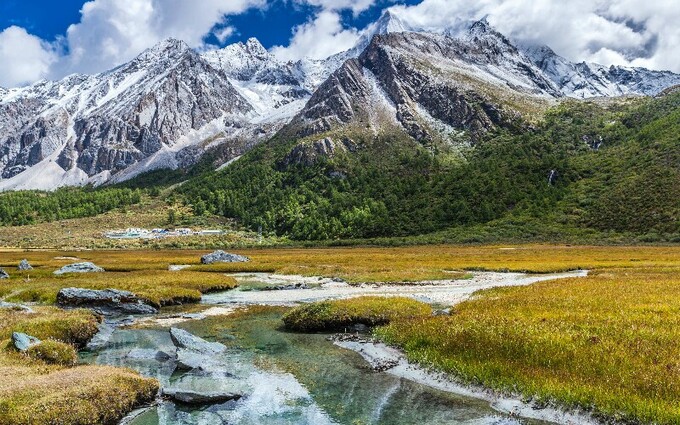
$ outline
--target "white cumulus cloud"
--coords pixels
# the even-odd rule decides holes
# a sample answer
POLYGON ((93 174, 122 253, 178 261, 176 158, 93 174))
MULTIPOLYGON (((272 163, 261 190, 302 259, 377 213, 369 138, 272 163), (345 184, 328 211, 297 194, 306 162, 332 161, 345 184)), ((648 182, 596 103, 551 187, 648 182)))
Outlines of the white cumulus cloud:
POLYGON ((51 66, 56 59, 56 55, 49 45, 39 38, 28 33, 25 29, 16 26, 12 26, 0 32, 0 86, 12 87, 29 83, 48 76, 51 66))
POLYGON ((359 31, 353 28, 347 29, 343 27, 340 16, 337 12, 329 10, 323 10, 308 22, 295 28, 288 46, 277 46, 271 49, 278 58, 284 60, 294 60, 302 58, 322 59, 334 54, 347 50, 354 46, 360 37, 359 31))

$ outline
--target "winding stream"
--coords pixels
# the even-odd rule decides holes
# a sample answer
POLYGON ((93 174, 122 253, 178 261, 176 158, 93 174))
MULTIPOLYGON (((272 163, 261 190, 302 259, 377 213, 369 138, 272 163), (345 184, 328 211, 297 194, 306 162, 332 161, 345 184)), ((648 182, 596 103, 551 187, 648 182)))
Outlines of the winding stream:
POLYGON ((394 373, 375 372, 358 352, 337 346, 326 335, 289 333, 281 329, 281 316, 286 309, 274 306, 304 301, 371 294, 410 296, 433 303, 450 304, 460 301, 476 290, 491 286, 527 284, 551 278, 581 276, 585 273, 576 272, 558 275, 529 276, 517 274, 478 274, 464 281, 433 282, 415 287, 391 286, 355 288, 342 283, 326 281, 308 282, 310 289, 259 291, 257 285, 266 285, 282 277, 263 275, 241 275, 242 289, 204 296, 204 303, 234 306, 251 305, 250 309, 238 309, 233 313, 171 323, 207 340, 222 342, 228 349, 210 360, 215 364, 203 371, 176 371, 174 362, 149 353, 163 352, 173 356, 175 348, 168 331, 169 323, 162 320, 147 322, 144 327, 120 327, 115 329, 106 343, 96 350, 81 354, 84 362, 130 367, 145 375, 157 378, 164 388, 177 388, 198 391, 228 391, 244 394, 239 400, 199 407, 179 405, 167 400, 124 419, 126 425, 291 424, 323 425, 328 424, 434 424, 541 424, 548 423, 499 412, 489 401, 464 395, 394 373))

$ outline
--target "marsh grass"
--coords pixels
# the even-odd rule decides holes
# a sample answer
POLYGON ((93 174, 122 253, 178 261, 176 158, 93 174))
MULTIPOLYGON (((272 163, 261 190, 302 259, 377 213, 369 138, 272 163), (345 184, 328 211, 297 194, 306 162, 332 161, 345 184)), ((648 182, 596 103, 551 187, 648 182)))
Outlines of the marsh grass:
POLYGON ((52 307, 35 306, 33 313, 18 310, 0 309, 0 423, 23 425, 54 424, 113 424, 139 404, 153 399, 158 388, 156 380, 143 378, 134 372, 124 369, 94 366, 66 367, 75 364, 75 345, 82 345, 97 332, 97 319, 91 312, 84 310, 65 311, 52 307), (22 331, 43 340, 41 344, 32 348, 25 354, 14 349, 9 339, 13 331, 22 331))
POLYGON ((409 298, 399 297, 386 298, 382 297, 360 297, 351 299, 317 302, 303 305, 292 310, 283 316, 283 321, 287 329, 306 332, 342 330, 354 324, 363 324, 367 326, 383 325, 395 320, 399 320, 426 317, 432 314, 432 309, 429 305, 409 298))
POLYGON ((422 318, 415 320, 395 322, 377 330, 377 336, 404 349, 411 360, 449 372, 467 382, 522 395, 546 403, 551 402, 592 411, 597 415, 633 423, 676 424, 680 422, 680 275, 680 268, 598 270, 586 278, 544 282, 525 287, 495 289, 481 292, 472 300, 456 306, 451 316, 422 318))
POLYGON ((158 383, 152 379, 143 378, 131 370, 102 366, 83 366, 55 370, 48 373, 37 373, 34 367, 14 367, 0 367, 0 423, 18 425, 61 424, 77 425, 104 424, 115 424, 128 412, 138 405, 153 400, 158 389, 158 383))
MULTIPOLYGON (((251 257, 250 263, 199 265, 200 256, 208 251, 0 251, 0 264, 12 277, 0 283, 0 298, 51 303, 60 288, 69 286, 128 289, 161 306, 198 300, 202 292, 232 288, 236 283, 224 273, 254 271, 346 278, 349 282, 406 282, 464 277, 469 270, 519 271, 545 273, 577 269, 593 269, 589 278, 546 282, 527 287, 483 291, 476 298, 457 307, 451 317, 433 317, 421 306, 396 299, 336 302, 314 311, 300 310, 288 319, 296 329, 319 330, 359 322, 371 325, 391 322, 378 330, 377 335, 404 348, 412 360, 450 372, 467 381, 549 402, 590 409, 603 416, 635 422, 665 424, 680 423, 680 277, 680 247, 587 247, 523 245, 519 246, 439 246, 378 248, 252 249, 234 251, 251 257), (106 273, 54 276, 52 271, 75 261, 91 261, 107 269, 106 273), (27 258, 36 270, 18 273, 15 267, 22 258, 27 258), (189 264, 191 268, 178 272, 167 272, 169 264, 189 264)), ((66 423, 85 423, 87 416, 109 421, 152 393, 157 384, 122 369, 79 367, 66 369, 4 349, 0 350, 0 423, 54 423, 62 415, 66 423), (31 422, 27 418, 33 409, 41 413, 31 422), (14 391, 12 379, 22 382, 14 391), (99 399, 111 400, 110 404, 95 403, 99 399), (78 405, 68 412, 68 404, 78 405)), ((78 345, 87 340, 96 329, 96 320, 91 313, 36 306, 36 315, 0 310, 0 340, 7 341, 12 330, 20 330, 38 337, 78 345)))

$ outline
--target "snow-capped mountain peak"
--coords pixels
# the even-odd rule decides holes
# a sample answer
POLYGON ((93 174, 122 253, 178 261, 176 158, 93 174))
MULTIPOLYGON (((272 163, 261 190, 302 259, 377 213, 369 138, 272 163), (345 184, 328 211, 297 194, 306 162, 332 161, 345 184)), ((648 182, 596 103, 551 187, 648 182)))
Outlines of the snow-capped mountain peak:
POLYGON ((372 35, 405 32, 414 32, 414 28, 409 25, 394 12, 387 9, 380 18, 375 24, 375 28, 372 32, 372 35))
POLYGON ((586 62, 574 63, 554 52, 550 47, 544 45, 522 46, 524 53, 560 90, 565 96, 580 98, 587 98, 599 96, 617 96, 633 94, 646 95, 655 95, 662 91, 666 88, 680 83, 680 75, 665 71, 653 71, 642 68, 615 66, 607 66, 586 62))
POLYGON ((40 81, 28 87, 0 90, 0 190, 37 188, 50 190, 59 186, 120 181, 160 167, 171 168, 190 166, 208 149, 219 145, 225 162, 292 124, 308 134, 350 123, 356 118, 368 117, 375 132, 381 124, 400 126, 416 140, 426 137, 436 139, 438 131, 479 133, 515 115, 502 113, 506 106, 551 102, 562 96, 583 97, 640 94, 654 95, 680 82, 680 75, 643 69, 570 62, 545 46, 517 47, 484 19, 476 22, 456 21, 445 31, 432 32, 412 26, 395 12, 388 10, 366 30, 354 48, 322 60, 280 61, 255 38, 201 54, 179 39, 168 38, 148 49, 129 62, 97 75, 72 74, 59 81, 40 81), (481 110, 469 105, 484 105, 481 110))

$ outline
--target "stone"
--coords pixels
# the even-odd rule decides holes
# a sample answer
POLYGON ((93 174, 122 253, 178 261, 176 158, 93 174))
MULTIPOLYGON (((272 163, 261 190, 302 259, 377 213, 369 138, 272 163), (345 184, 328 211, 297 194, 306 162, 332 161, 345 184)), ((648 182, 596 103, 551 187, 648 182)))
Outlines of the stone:
POLYGON ((223 352, 226 350, 226 346, 220 343, 214 342, 209 342, 186 331, 178 328, 171 328, 170 331, 171 338, 176 347, 178 348, 190 350, 202 354, 218 354, 223 352))
POLYGON ((180 271, 191 267, 191 265, 169 265, 168 268, 169 271, 180 271))
POLYGON ((0 279, 9 279, 10 276, 9 275, 6 271, 1 268, 0 269, 0 279))
POLYGON ((362 323, 358 323, 351 325, 348 330, 351 332, 364 333, 368 333, 371 329, 366 325, 362 323))
POLYGON ((119 314, 155 314, 159 311, 154 307, 145 303, 146 302, 131 292, 113 289, 97 290, 70 287, 61 289, 57 295, 57 303, 63 307, 82 307, 91 308, 104 315, 119 314))
POLYGON ((103 268, 99 267, 94 264, 90 262, 83 262, 79 263, 75 263, 68 265, 63 266, 61 269, 54 272, 55 275, 60 275, 68 273, 79 273, 102 272, 106 271, 103 268))
POLYGON ((217 250, 209 254, 207 254, 201 257, 201 263, 204 264, 224 263, 247 262, 251 260, 248 257, 230 253, 221 250, 217 250))
POLYGON ((203 393, 190 390, 166 388, 162 390, 162 395, 169 398, 174 401, 186 404, 200 405, 203 404, 216 404, 238 399, 242 397, 241 395, 229 392, 209 392, 203 393))
POLYGON ((450 308, 446 308, 446 309, 439 310, 435 310, 432 314, 434 316, 447 316, 451 314, 451 310, 450 308))
POLYGON ((173 357, 171 355, 161 350, 149 349, 135 348, 130 351, 126 356, 126 358, 134 360, 155 360, 160 362, 164 362, 169 360, 173 357))
POLYGON ((277 285, 264 287, 262 290, 267 291, 290 290, 305 289, 309 289, 309 287, 306 283, 300 282, 296 282, 298 283, 293 283, 286 285, 277 285))
POLYGON ((0 301, 0 309, 9 309, 17 311, 22 311, 28 313, 32 313, 35 311, 34 310, 27 306, 19 304, 12 303, 8 303, 3 301, 0 301))
POLYGON ((27 351, 30 348, 41 343, 41 342, 38 338, 19 332, 12 332, 12 342, 15 348, 20 351, 23 352, 27 351))
POLYGON ((22 259, 17 268, 20 271, 25 271, 32 270, 33 268, 30 264, 27 259, 22 259))

